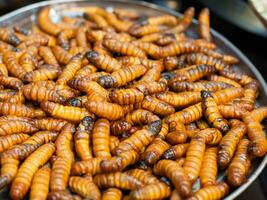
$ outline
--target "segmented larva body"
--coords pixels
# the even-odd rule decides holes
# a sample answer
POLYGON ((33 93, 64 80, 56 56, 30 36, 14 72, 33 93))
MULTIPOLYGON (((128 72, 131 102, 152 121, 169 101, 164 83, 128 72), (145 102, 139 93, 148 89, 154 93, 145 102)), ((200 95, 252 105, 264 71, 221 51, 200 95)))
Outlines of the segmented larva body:
POLYGON ((131 88, 129 89, 123 89, 112 91, 109 93, 109 97, 111 100, 112 101, 121 105, 135 104, 136 103, 142 102, 143 98, 144 98, 144 94, 138 90, 136 89, 131 88))
POLYGON ((175 161, 167 160, 160 160, 153 168, 153 172, 158 175, 163 175, 168 177, 174 185, 177 190, 182 197, 189 197, 191 194, 191 184, 187 175, 183 168, 180 167, 175 161))
POLYGON ((37 131, 38 129, 34 126, 31 124, 27 122, 19 121, 11 121, 0 125, 0 136, 10 135, 18 133, 27 133, 29 134, 37 131))
POLYGON ((104 40, 103 43, 104 46, 111 51, 122 54, 122 55, 133 56, 137 57, 146 58, 146 55, 144 51, 139 48, 135 45, 130 43, 123 42, 111 39, 107 40, 104 40))
POLYGON ((119 172, 115 172, 113 173, 99 174, 94 177, 94 183, 100 188, 104 188, 115 187, 123 189, 136 189, 142 187, 144 184, 142 182, 135 178, 125 173, 119 172))
POLYGON ((122 107, 120 105, 107 102, 93 101, 87 101, 89 102, 85 103, 85 107, 86 107, 88 111, 100 117, 106 118, 110 120, 117 120, 123 117, 124 115, 124 111, 122 107))
POLYGON ((45 63, 48 64, 55 66, 58 66, 59 65, 57 60, 50 47, 44 46, 42 46, 40 47, 38 52, 40 56, 44 59, 45 63))
POLYGON ((20 167, 16 176, 13 182, 12 183, 10 194, 12 198, 17 199, 22 199, 26 194, 30 187, 31 183, 33 177, 35 172, 37 171, 39 167, 46 163, 51 156, 55 150, 55 146, 51 143, 49 143, 44 145, 39 148, 26 159, 20 167))
POLYGON ((163 154, 170 146, 170 145, 163 140, 159 138, 156 138, 146 149, 144 153, 141 155, 141 159, 145 161, 146 163, 151 165, 157 162, 163 154))
POLYGON ((145 186, 139 189, 133 190, 130 193, 130 198, 137 199, 162 199, 166 198, 170 196, 171 191, 169 186, 162 182, 157 182, 159 183, 153 183, 145 186))
POLYGON ((0 139, 0 152, 3 152, 15 145, 18 144, 22 143, 24 141, 30 137, 26 134, 11 134, 13 135, 2 136, 0 139))
POLYGON ((218 171, 217 162, 217 158, 218 148, 216 147, 209 147, 211 148, 207 148, 204 155, 203 160, 201 167, 199 176, 200 178, 201 184, 203 187, 207 187, 207 186, 216 184, 216 179, 218 171))
POLYGON ((89 116, 93 116, 84 108, 82 108, 70 106, 64 106, 60 104, 55 103, 48 101, 46 101, 41 103, 41 108, 53 116, 53 117, 58 118, 64 119, 69 121, 76 122, 82 120, 84 117, 89 116))
POLYGON ((69 179, 69 185, 71 190, 76 193, 80 195, 84 198, 87 198, 96 200, 100 200, 101 193, 100 192, 97 186, 91 181, 85 178, 75 176, 71 176, 69 179))
POLYGON ((58 78, 56 83, 60 84, 58 85, 63 85, 67 83, 73 76, 74 78, 75 73, 81 68, 82 64, 82 54, 78 54, 73 57, 72 58, 63 70, 59 77, 58 78))
POLYGON ((232 127, 229 132, 224 135, 219 145, 218 158, 218 163, 219 165, 222 169, 226 167, 229 163, 234 155, 234 153, 238 144, 247 131, 247 128, 245 124, 241 122, 237 125, 232 127))
POLYGON ((51 169, 47 166, 43 166, 45 167, 40 168, 34 175, 30 192, 30 199, 37 200, 44 200, 47 198, 49 190, 49 186, 50 176, 51 169))
POLYGON ((103 70, 107 72, 112 72, 116 71, 122 67, 116 59, 111 57, 107 55, 102 55, 97 52, 94 51, 90 51, 86 53, 86 58, 93 64, 98 68, 103 70))
POLYGON ((204 8, 206 9, 202 9, 199 15, 198 21, 199 19, 199 25, 198 30, 201 37, 202 38, 208 41, 211 41, 210 27, 210 23, 209 10, 208 8, 204 8))
POLYGON ((249 149, 249 152, 258 157, 265 155, 265 154, 267 151, 267 142, 265 134, 260 123, 267 115, 267 109, 266 107, 262 107, 262 108, 255 109, 255 110, 247 114, 243 117, 243 119, 247 126, 248 130, 248 137, 251 141, 249 149))
POLYGON ((237 146, 235 154, 227 170, 227 180, 229 183, 231 185, 236 187, 241 185, 246 180, 249 170, 251 164, 251 160, 249 156, 247 150, 248 152, 249 143, 250 141, 246 139, 242 139, 237 146))
POLYGON ((229 192, 229 186, 224 182, 220 182, 215 185, 211 186, 208 186, 197 191, 193 196, 188 199, 192 200, 205 200, 220 199, 227 195, 229 192))
POLYGON ((102 199, 105 200, 119 200, 121 199, 123 195, 121 191, 122 190, 120 190, 116 188, 110 188, 108 189, 103 192, 102 199))
POLYGON ((106 87, 118 87, 122 86, 135 79, 143 75, 147 70, 143 65, 132 65, 134 66, 129 66, 118 70, 114 72, 110 75, 104 76, 99 77, 98 82, 101 86, 106 87))
POLYGON ((204 113, 204 115, 207 119, 210 124, 211 125, 216 128, 217 128, 223 132, 228 132, 230 128, 227 121, 222 117, 219 111, 218 106, 215 101, 211 93, 206 91, 202 91, 201 94, 202 100, 203 98, 202 105, 202 109, 204 113))
POLYGON ((95 157, 111 157, 109 146, 110 127, 110 124, 108 120, 104 119, 100 119, 95 122, 92 133, 92 146, 93 152, 95 157))

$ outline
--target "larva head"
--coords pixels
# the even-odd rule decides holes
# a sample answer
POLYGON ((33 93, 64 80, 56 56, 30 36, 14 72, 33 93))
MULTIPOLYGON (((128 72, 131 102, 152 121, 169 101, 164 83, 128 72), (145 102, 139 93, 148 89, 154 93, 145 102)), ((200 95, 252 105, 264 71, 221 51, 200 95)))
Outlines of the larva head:
POLYGON ((120 129, 127 131, 131 129, 131 127, 132 127, 130 123, 126 121, 119 121, 117 125, 121 128, 120 129))
POLYGON ((167 149, 169 150, 166 150, 162 156, 162 159, 174 159, 175 157, 174 153, 172 149, 167 149))
POLYGON ((228 182, 231 186, 236 187, 240 186, 246 179, 246 177, 243 172, 244 171, 239 168, 233 168, 235 167, 227 169, 229 170, 230 177, 228 174, 227 178, 228 176, 228 182))
POLYGON ((85 126, 88 131, 89 129, 89 131, 93 129, 94 121, 94 120, 91 116, 87 116, 83 118, 81 123, 85 126))
POLYGON ((154 134, 152 135, 157 135, 160 131, 162 127, 162 123, 161 120, 157 120, 155 121, 154 121, 148 125, 148 130, 154 134))
POLYGON ((223 133, 227 133, 230 129, 230 126, 228 124, 224 124, 223 126, 222 124, 221 130, 223 133))
POLYGON ((252 155, 257 157, 261 157, 265 155, 267 151, 267 141, 265 140, 260 142, 256 141, 258 142, 254 141, 250 142, 249 146, 248 147, 248 152, 252 155))
POLYGON ((87 51, 85 55, 88 60, 91 61, 95 59, 99 56, 99 53, 95 51, 88 51, 88 53, 87 51))
POLYGON ((145 161, 141 161, 139 162, 134 166, 139 169, 148 170, 149 168, 149 167, 146 163, 145 161))
POLYGON ((209 98, 207 97, 212 97, 212 96, 211 92, 202 90, 201 93, 201 98, 204 99, 209 98))
POLYGON ((171 182, 167 177, 163 176, 158 179, 163 182, 169 186, 171 186, 171 182))
POLYGON ((101 86, 106 88, 113 87, 115 83, 115 81, 113 77, 109 75, 105 75, 107 76, 102 76, 98 78, 98 82, 101 86))
POLYGON ((161 78, 165 78, 166 80, 170 80, 175 78, 176 76, 176 74, 172 72, 166 72, 161 74, 161 78))
POLYGON ((148 17, 144 15, 141 15, 138 20, 137 23, 139 25, 147 25, 148 23, 148 17))
POLYGON ((117 99, 118 96, 116 92, 114 91, 116 90, 112 90, 109 94, 109 98, 112 100, 117 99))
POLYGON ((81 99, 77 98, 73 98, 69 100, 68 101, 68 105, 76 107, 78 107, 82 105, 82 103, 81 99))
POLYGON ((220 151, 219 149, 218 156, 218 162, 219 166, 222 170, 226 168, 230 161, 230 158, 228 152, 222 149, 220 151))
POLYGON ((15 52, 19 52, 21 50, 15 47, 12 47, 12 51, 15 52))
POLYGON ((174 33, 166 33, 162 35, 165 37, 170 37, 174 39, 175 39, 175 37, 174 33))
POLYGON ((9 184, 11 180, 8 180, 10 179, 6 176, 2 176, 4 175, 0 176, 0 189, 2 189, 9 184))
POLYGON ((20 43, 21 42, 19 38, 14 34, 10 34, 8 39, 10 43, 14 45, 14 46, 18 46, 20 43))

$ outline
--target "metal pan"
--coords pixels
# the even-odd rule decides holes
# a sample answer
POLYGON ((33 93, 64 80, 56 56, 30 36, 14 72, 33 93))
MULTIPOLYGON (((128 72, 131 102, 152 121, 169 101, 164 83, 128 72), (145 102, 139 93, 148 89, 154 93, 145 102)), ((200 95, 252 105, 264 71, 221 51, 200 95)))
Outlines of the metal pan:
MULTIPOLYGON (((51 6, 55 12, 51 12, 51 19, 55 22, 59 21, 62 16, 81 16, 82 13, 76 7, 95 6, 100 6, 111 10, 115 7, 118 7, 136 10, 143 14, 150 15, 171 14, 180 17, 181 14, 169 9, 160 7, 156 5, 138 1, 139 2, 134 1, 114 0, 93 0, 89 1, 77 0, 59 0, 55 1, 47 1, 30 5, 5 15, 0 18, 0 26, 12 26, 17 25, 29 27, 36 23, 37 14, 40 8, 47 6, 51 6)), ((245 55, 223 36, 214 30, 211 30, 214 41, 218 47, 219 51, 236 56, 240 61, 239 65, 234 67, 237 71, 241 71, 250 75, 257 79, 260 84, 260 96, 258 100, 258 105, 264 105, 267 98, 267 87, 263 78, 256 68, 248 59, 245 55)), ((254 160, 251 172, 247 181, 240 187, 232 190, 230 194, 225 199, 229 200, 234 199, 248 187, 258 176, 264 168, 267 162, 267 154, 265 157, 254 160)), ((187 32, 191 36, 197 38, 197 22, 195 19, 187 32)), ((0 199, 7 199, 8 195, 6 191, 0 192, 0 199)), ((220 179, 224 177, 223 173, 220 174, 220 179)), ((198 185, 193 186, 197 187, 198 185)))

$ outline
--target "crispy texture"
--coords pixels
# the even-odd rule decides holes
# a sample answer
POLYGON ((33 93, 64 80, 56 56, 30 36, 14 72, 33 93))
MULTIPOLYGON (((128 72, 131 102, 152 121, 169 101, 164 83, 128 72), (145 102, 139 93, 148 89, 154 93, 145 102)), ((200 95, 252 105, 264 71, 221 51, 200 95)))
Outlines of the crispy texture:
POLYGON ((86 53, 86 58, 93 64, 98 68, 103 70, 107 72, 112 72, 116 71, 122 67, 116 59, 111 57, 107 55, 102 55, 97 52, 94 51, 90 51, 86 53))
POLYGON ((208 41, 211 41, 210 26, 210 19, 209 14, 210 16, 209 9, 207 8, 203 9, 202 9, 200 13, 198 18, 199 22, 198 30, 199 32, 200 37, 208 41))
POLYGON ((100 164, 102 171, 107 172, 112 172, 121 171, 127 167, 128 166, 137 162, 138 161, 140 156, 139 156, 137 152, 133 150, 128 150, 130 151, 125 151, 121 153, 114 157, 107 159, 103 160, 100 164))
POLYGON ((119 200, 121 199, 123 195, 120 189, 114 188, 110 188, 108 189, 103 192, 102 199, 105 200, 119 200))
POLYGON ((100 174, 95 176, 94 179, 94 183, 100 188, 104 188, 115 187, 123 189, 135 189, 139 188, 143 186, 143 183, 137 179, 127 174, 120 172, 116 172, 114 173, 100 174))
POLYGON ((207 187, 207 186, 216 184, 216 179, 218 171, 217 162, 217 158, 218 148, 216 147, 209 147, 211 148, 207 148, 204 155, 203 160, 201 167, 199 176, 200 178, 201 184, 203 187, 207 187))
POLYGON ((182 197, 189 197, 191 194, 191 185, 189 179, 184 170, 184 169, 179 166, 175 161, 167 160, 160 160, 153 168, 153 172, 158 175, 162 175, 165 176, 170 179, 179 193, 182 197))
POLYGON ((44 59, 45 63, 48 64, 55 66, 58 66, 59 65, 57 60, 50 47, 44 46, 42 46, 40 47, 38 52, 40 56, 44 59))
POLYGON ((240 122, 237 125, 232 127, 229 132, 224 135, 219 145, 218 158, 218 162, 219 166, 223 169, 229 164, 233 156, 238 144, 247 131, 247 127, 244 123, 240 122))
POLYGON ((125 121, 122 121, 118 120, 120 121, 115 121, 111 123, 110 128, 111 134, 114 135, 119 135, 117 136, 121 135, 127 131, 129 131, 130 130, 132 126, 129 122, 125 121))
POLYGON ((30 192, 30 199, 37 200, 44 200, 47 198, 49 190, 50 173, 51 169, 47 166, 43 166, 45 167, 40 168, 34 175, 30 192))
POLYGON ((48 7, 44 7, 46 8, 43 8, 40 12, 38 16, 38 23, 41 29, 46 32, 53 35, 58 35, 58 33, 62 30, 59 25, 53 23, 50 19, 50 8, 48 7))
POLYGON ((9 73, 14 76, 22 80, 24 80, 24 76, 26 73, 26 72, 22 66, 20 65, 18 60, 17 55, 15 52, 5 52, 3 56, 3 61, 7 68, 9 73))
POLYGON ((113 136, 111 135, 109 139, 109 147, 111 152, 115 151, 115 150, 119 144, 120 142, 119 138, 115 136, 113 136))
POLYGON ((16 89, 18 90, 22 88, 23 86, 23 82, 19 79, 14 77, 10 77, 2 75, 0 75, 0 84, 8 88, 16 89))
POLYGON ((17 144, 19 144, 23 142, 24 141, 30 137, 26 134, 12 134, 14 135, 9 135, 0 137, 0 153, 5 151, 9 149, 13 146, 17 144))
POLYGON ((195 181, 199 175, 205 151, 206 146, 203 138, 193 138, 190 142, 186 155, 185 160, 183 167, 189 178, 192 183, 195 182, 195 181))
POLYGON ((0 190, 11 186, 11 199, 24 199, 28 190, 30 199, 72 200, 91 199, 134 199, 221 199, 233 189, 224 183, 216 181, 218 172, 227 174, 225 178, 231 187, 238 187, 243 184, 252 168, 255 157, 264 157, 267 152, 267 140, 262 122, 267 115, 267 109, 256 104, 258 98, 261 94, 259 82, 251 76, 239 72, 238 60, 235 56, 224 54, 220 45, 213 43, 210 31, 210 14, 207 8, 200 10, 198 28, 199 38, 194 38, 188 29, 195 15, 195 10, 192 6, 186 9, 183 16, 178 17, 171 14, 157 15, 143 14, 135 10, 115 7, 113 9, 95 6, 71 7, 66 12, 81 13, 80 16, 62 16, 54 20, 58 10, 48 6, 41 9, 36 20, 37 24, 30 28, 22 26, 0 27, 0 147, 1 159, 0 190), (46 154, 38 153, 45 146, 53 145, 53 151, 46 154), (200 186, 195 191, 195 183, 199 178, 200 186))
POLYGON ((40 87, 37 85, 29 85, 31 84, 24 86, 22 91, 24 95, 27 99, 39 102, 48 101, 56 102, 57 103, 61 103, 67 100, 56 90, 47 89, 46 87, 40 87))
POLYGON ((92 118, 90 117, 85 117, 82 121, 77 128, 74 136, 74 140, 75 150, 80 160, 88 160, 92 158, 92 151, 90 142, 91 140, 91 135, 90 135, 93 128, 94 122, 92 118))
POLYGON ((228 132, 230 128, 227 121, 222 117, 220 113, 217 105, 211 93, 210 93, 206 91, 202 91, 201 94, 202 100, 203 98, 202 105, 202 109, 207 120, 213 127, 217 128, 223 132, 228 132))
POLYGON ((33 177, 35 172, 37 171, 39 167, 46 163, 51 156, 55 150, 55 146, 51 143, 43 145, 39 148, 26 159, 20 167, 16 176, 13 182, 12 183, 10 194, 12 198, 17 199, 22 199, 26 194, 30 187, 31 183, 33 177))
POLYGON ((166 150, 162 156, 163 159, 169 159, 176 160, 178 158, 182 157, 186 153, 189 146, 189 144, 187 143, 183 144, 180 144, 173 146, 166 150))
POLYGON ((188 139, 188 138, 192 138, 198 131, 199 130, 194 131, 196 130, 191 131, 185 130, 176 130, 169 132, 166 136, 166 140, 168 143, 173 145, 185 143, 188 139))
POLYGON ((134 168, 136 169, 133 169, 126 171, 126 173, 136 178, 142 182, 147 185, 155 183, 158 183, 159 181, 156 176, 153 175, 151 171, 146 171, 142 169, 134 168))
POLYGON ((84 198, 88 198, 94 200, 99 200, 101 195, 100 191, 99 190, 95 184, 91 181, 85 178, 75 176, 71 176, 69 179, 69 185, 71 190, 76 193, 80 195, 84 198))
POLYGON ((78 54, 73 57, 72 58, 66 66, 58 78, 56 83, 60 84, 58 85, 63 85, 65 84, 74 77, 75 73, 80 69, 81 69, 82 65, 82 54, 78 54))
POLYGON ((95 122, 94 127, 92 133, 92 146, 93 152, 95 157, 107 157, 105 158, 111 157, 109 146, 110 127, 110 124, 108 120, 104 119, 100 119, 95 122))
POLYGON ((163 116, 169 115, 175 112, 175 109, 171 106, 163 101, 160 100, 154 97, 150 96, 146 96, 142 102, 142 108, 150 111, 158 115, 163 116))
POLYGON ((103 43, 104 47, 105 47, 111 51, 114 52, 119 53, 123 55, 139 57, 144 58, 146 58, 146 56, 145 52, 136 46, 130 43, 122 42, 117 40, 111 39, 107 39, 109 40, 104 40, 103 43))
POLYGON ((85 117, 88 116, 92 116, 85 108, 81 108, 69 106, 64 106, 60 104, 54 103, 49 101, 45 101, 41 103, 41 108, 52 116, 56 118, 59 118, 74 122, 77 122, 81 120, 85 117))
POLYGON ((123 117, 124 113, 124 112, 123 108, 119 105, 107 102, 91 101, 87 101, 89 102, 85 103, 85 107, 86 107, 88 111, 98 116, 98 117, 102 117, 111 120, 117 120, 123 117))
POLYGON ((160 121, 156 121, 152 123, 146 128, 144 128, 138 131, 137 131, 128 138, 120 143, 118 147, 116 149, 116 154, 118 154, 124 151, 133 150, 134 150, 137 152, 142 152, 147 145, 152 142, 155 136, 156 135, 160 132, 161 128, 161 123, 160 121))
POLYGON ((125 67, 118 70, 114 72, 110 75, 104 76, 99 77, 98 82, 101 86, 110 88, 111 87, 117 87, 125 85, 129 82, 143 75, 147 70, 143 65, 133 65, 131 66, 125 67))
POLYGON ((35 46, 33 45, 29 47, 28 48, 25 53, 21 54, 23 55, 21 56, 19 61, 22 66, 23 67, 25 71, 29 72, 34 70, 35 68, 34 56, 35 58, 38 52, 38 48, 35 46))
POLYGON ((37 131, 38 129, 34 126, 31 124, 27 122, 19 121, 11 121, 0 125, 0 136, 10 135, 18 133, 29 133, 29 134, 37 131))
POLYGON ((227 83, 223 82, 215 81, 209 81, 193 82, 189 82, 183 81, 185 82, 174 82, 170 83, 171 90, 176 91, 174 92, 191 91, 200 91, 204 90, 209 91, 219 91, 219 90, 231 87, 233 87, 227 83))
POLYGON ((229 186, 224 182, 220 182, 215 185, 211 186, 208 186, 197 191, 193 196, 188 199, 192 200, 204 200, 220 199, 227 195, 229 192, 229 186))
POLYGON ((132 124, 137 124, 135 125, 144 124, 149 124, 160 119, 158 116, 149 111, 141 109, 138 109, 126 115, 126 121, 132 124))
POLYGON ((239 186, 245 181, 248 174, 251 163, 250 157, 249 156, 247 152, 249 144, 249 140, 245 139, 242 139, 239 143, 237 147, 237 149, 233 158, 227 170, 227 180, 229 184, 235 187, 237 187, 239 186))
POLYGON ((58 77, 60 70, 55 68, 42 68, 33 71, 27 72, 24 77, 24 80, 27 82, 33 82, 47 80, 52 80, 58 77))
POLYGON ((255 109, 255 110, 245 115, 243 119, 246 124, 248 128, 248 137, 251 141, 250 148, 249 146, 249 151, 251 154, 256 156, 259 157, 264 156, 267 151, 267 142, 265 134, 260 123, 267 115, 267 109, 266 107, 262 107, 262 108, 255 109))
POLYGON ((160 93, 156 94, 156 97, 161 100, 177 108, 177 107, 179 108, 184 107, 197 103, 201 101, 201 97, 200 92, 188 92, 178 93, 171 92, 167 91, 169 92, 160 93))
POLYGON ((155 183, 147 185, 139 189, 133 190, 132 190, 130 194, 130 198, 135 199, 163 199, 169 197, 171 192, 169 186, 162 182, 157 182, 159 183, 155 183))
POLYGON ((109 95, 110 100, 118 104, 123 105, 135 104, 136 103, 142 102, 143 98, 144 98, 144 94, 138 90, 133 88, 129 88, 131 89, 125 89, 115 90, 110 92, 109 95))
POLYGON ((102 172, 100 165, 100 164, 103 159, 104 158, 92 158, 85 161, 77 161, 73 163, 71 170, 71 174, 74 175, 78 175, 89 174, 94 175, 102 172))
POLYGON ((61 130, 67 122, 67 121, 61 119, 47 118, 43 118, 39 119, 35 119, 34 121, 34 125, 40 130, 47 131, 61 131, 61 130))
POLYGON ((152 165, 156 163, 167 149, 171 146, 163 140, 159 138, 156 138, 146 149, 144 153, 141 155, 141 159, 145 161, 148 165, 152 165))
POLYGON ((66 189, 68 184, 68 181, 71 169, 72 160, 68 157, 61 156, 57 156, 56 160, 53 163, 51 172, 50 185, 50 191, 61 191, 66 189))

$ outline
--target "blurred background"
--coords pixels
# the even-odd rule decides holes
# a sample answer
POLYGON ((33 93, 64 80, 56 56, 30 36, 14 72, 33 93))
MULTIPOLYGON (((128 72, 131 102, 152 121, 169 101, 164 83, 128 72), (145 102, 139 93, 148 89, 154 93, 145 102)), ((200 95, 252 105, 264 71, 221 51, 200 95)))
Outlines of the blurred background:
MULTIPOLYGON (((221 33, 242 51, 252 62, 258 69, 267 81, 267 28, 266 23, 264 26, 264 20, 256 11, 265 12, 265 16, 267 19, 267 8, 263 4, 267 5, 267 0, 250 0, 250 2, 257 2, 256 7, 254 6, 246 0, 175 0, 146 0, 149 2, 157 4, 177 11, 182 12, 189 6, 194 6, 196 9, 197 16, 202 7, 208 7, 211 12, 211 26, 216 30, 221 33)), ((259 177, 248 189, 237 198, 237 200, 249 200, 253 199, 258 200, 263 200, 267 199, 267 169, 262 173, 259 177)), ((39 1, 29 0, 0 0, 0 15, 4 14, 21 7, 39 1)))

